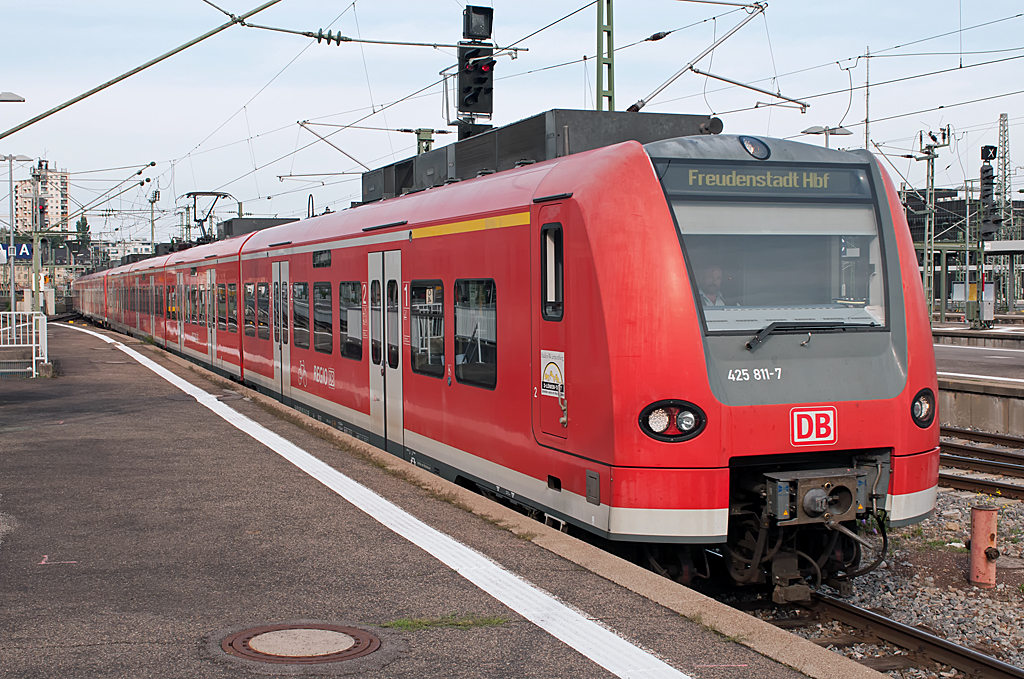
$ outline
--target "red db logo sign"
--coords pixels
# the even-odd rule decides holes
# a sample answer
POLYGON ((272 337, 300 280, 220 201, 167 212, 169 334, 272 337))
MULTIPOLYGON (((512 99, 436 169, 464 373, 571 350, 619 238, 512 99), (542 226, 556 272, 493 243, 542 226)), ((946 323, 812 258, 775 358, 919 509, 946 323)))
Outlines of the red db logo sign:
POLYGON ((792 408, 791 413, 791 443, 795 446, 833 444, 837 442, 836 407, 818 407, 816 408, 792 408))

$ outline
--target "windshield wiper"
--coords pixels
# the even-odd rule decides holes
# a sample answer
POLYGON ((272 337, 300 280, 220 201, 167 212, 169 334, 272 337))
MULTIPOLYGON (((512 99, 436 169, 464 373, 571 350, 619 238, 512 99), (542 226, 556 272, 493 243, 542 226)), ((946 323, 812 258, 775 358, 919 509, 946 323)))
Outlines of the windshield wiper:
POLYGON ((746 350, 752 351, 757 348, 774 333, 791 331, 810 332, 817 330, 833 330, 839 328, 854 328, 858 329, 876 327, 880 325, 873 322, 869 324, 852 324, 842 321, 824 322, 774 322, 761 329, 755 336, 745 343, 746 350))

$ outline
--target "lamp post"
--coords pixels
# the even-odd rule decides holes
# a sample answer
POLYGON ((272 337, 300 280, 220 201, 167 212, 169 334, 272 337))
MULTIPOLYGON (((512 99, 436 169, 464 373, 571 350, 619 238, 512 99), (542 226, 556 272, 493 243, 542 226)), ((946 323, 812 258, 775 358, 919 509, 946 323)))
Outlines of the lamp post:
POLYGON ((824 134, 825 138, 825 148, 829 148, 829 137, 832 135, 838 135, 842 136, 854 134, 849 130, 842 127, 831 127, 814 126, 802 131, 802 134, 812 134, 816 135, 820 134, 824 134))
MULTIPOLYGON (((10 199, 10 260, 9 264, 10 272, 10 288, 9 292, 10 300, 9 304, 11 312, 15 310, 15 295, 14 291, 15 283, 15 274, 13 253, 14 247, 15 214, 14 209, 13 178, 13 162, 16 158, 19 162, 23 162, 31 161, 31 159, 23 156, 17 156, 9 155, 7 156, 0 156, 0 160, 8 160, 10 173, 9 177, 10 199)), ((0 102, 7 102, 16 103, 25 102, 25 98, 12 92, 0 92, 0 102)))
POLYGON ((14 265, 15 243, 14 238, 16 219, 15 215, 14 194, 13 171, 13 163, 16 159, 19 162, 31 162, 32 159, 23 155, 8 155, 4 156, 0 156, 0 161, 5 160, 9 163, 9 194, 10 201, 9 266, 9 279, 10 287, 9 291, 10 301, 10 310, 15 311, 15 270, 14 265))

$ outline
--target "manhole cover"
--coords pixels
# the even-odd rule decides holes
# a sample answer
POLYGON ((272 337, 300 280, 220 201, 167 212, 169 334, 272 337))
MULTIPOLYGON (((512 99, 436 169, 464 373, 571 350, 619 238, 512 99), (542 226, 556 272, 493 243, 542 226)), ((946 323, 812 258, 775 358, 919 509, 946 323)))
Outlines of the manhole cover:
POLYGON ((239 657, 266 663, 309 664, 331 663, 358 658, 376 651, 380 646, 380 639, 366 631, 351 627, 314 623, 301 624, 285 624, 265 626, 241 631, 230 635, 221 642, 223 652, 239 657))

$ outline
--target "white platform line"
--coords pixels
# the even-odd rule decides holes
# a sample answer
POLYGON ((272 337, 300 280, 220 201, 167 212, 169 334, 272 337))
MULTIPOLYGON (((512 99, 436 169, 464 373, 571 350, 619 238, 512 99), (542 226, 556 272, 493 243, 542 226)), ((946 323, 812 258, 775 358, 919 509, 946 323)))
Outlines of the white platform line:
POLYGON ((473 584, 550 634, 618 677, 633 679, 691 679, 683 673, 560 602, 552 596, 507 570, 486 556, 431 527, 397 506, 306 452, 297 446, 221 402, 214 396, 184 380, 143 355, 104 335, 71 325, 54 324, 93 335, 111 344, 189 395, 223 419, 280 455, 376 520, 441 561, 473 584))
POLYGON ((1007 382, 1020 384, 1024 384, 1024 379, 1016 378, 1009 378, 992 376, 943 372, 937 372, 938 377, 954 377, 992 381, 1007 382))

